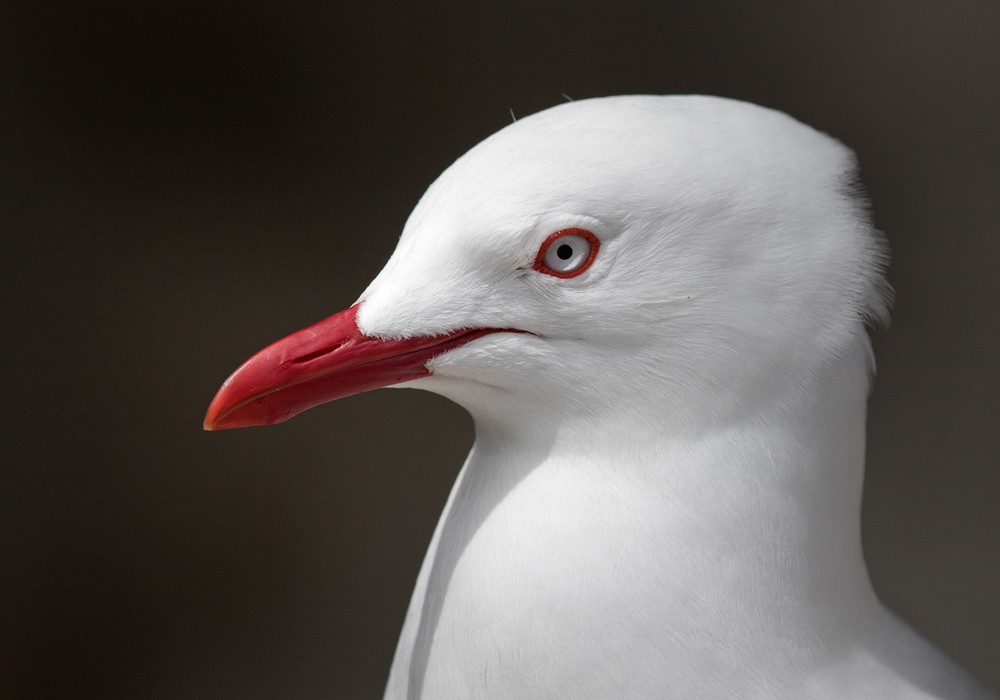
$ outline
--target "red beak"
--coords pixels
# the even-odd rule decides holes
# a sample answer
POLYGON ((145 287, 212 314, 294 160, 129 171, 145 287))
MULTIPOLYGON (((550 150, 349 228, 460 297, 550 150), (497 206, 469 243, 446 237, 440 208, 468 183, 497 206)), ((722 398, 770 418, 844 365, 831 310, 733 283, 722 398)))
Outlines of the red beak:
POLYGON ((354 306, 286 337, 258 352, 234 372, 224 383, 209 406, 204 423, 205 430, 214 430, 280 423, 303 411, 323 403, 354 394, 431 375, 425 364, 431 358, 499 329, 465 329, 441 335, 398 340, 383 340, 364 335, 357 326, 356 317, 359 306, 354 306))

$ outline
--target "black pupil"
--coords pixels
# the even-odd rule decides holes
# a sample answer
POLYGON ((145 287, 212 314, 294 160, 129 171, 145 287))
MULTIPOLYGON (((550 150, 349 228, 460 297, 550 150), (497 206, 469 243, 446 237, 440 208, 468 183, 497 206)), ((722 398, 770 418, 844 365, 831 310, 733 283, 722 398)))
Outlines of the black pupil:
POLYGON ((573 249, 571 245, 565 243, 558 246, 556 253, 557 257, 562 260, 568 260, 573 254, 573 249))

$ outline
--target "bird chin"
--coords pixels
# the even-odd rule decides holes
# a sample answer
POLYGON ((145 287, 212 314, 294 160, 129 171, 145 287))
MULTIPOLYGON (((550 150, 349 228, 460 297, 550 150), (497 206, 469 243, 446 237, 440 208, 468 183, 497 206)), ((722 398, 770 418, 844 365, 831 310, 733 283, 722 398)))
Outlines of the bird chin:
POLYGON ((512 401, 533 400, 539 389, 537 372, 541 362, 552 357, 543 338, 528 332, 516 331, 509 332, 500 331, 480 337, 469 343, 437 356, 427 362, 428 376, 395 385, 423 389, 442 395, 461 405, 474 414, 483 403, 496 402, 507 405, 512 401))

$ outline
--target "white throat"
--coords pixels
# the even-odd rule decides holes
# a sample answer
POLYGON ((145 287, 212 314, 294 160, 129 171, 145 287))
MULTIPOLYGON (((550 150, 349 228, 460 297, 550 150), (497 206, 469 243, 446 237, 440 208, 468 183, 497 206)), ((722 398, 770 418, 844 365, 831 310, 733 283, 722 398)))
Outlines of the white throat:
POLYGON ((859 341, 857 350, 831 368, 813 402, 780 417, 756 418, 685 437, 649 430, 649 420, 637 425, 632 416, 612 414, 543 426, 538 416, 524 416, 524 425, 509 410, 476 415, 477 439, 439 525, 407 619, 389 687, 407 691, 399 697, 472 696, 486 679, 516 696, 544 676, 554 659, 569 675, 566 688, 632 688, 632 692, 679 692, 681 697, 709 697, 731 678, 766 677, 768 668, 793 664, 807 672, 830 658, 831 647, 846 643, 882 614, 870 586, 862 557, 859 531, 867 384, 867 350, 859 341), (653 681, 631 671, 636 665, 658 669, 653 681), (608 663, 607 654, 621 654, 622 663, 608 663), (485 659, 488 666, 472 668, 467 662, 485 659))

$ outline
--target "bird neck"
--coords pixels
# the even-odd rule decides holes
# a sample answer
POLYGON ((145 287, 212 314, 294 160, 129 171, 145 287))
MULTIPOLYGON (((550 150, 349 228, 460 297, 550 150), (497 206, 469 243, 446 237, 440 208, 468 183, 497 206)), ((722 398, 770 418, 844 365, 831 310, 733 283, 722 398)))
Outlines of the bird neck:
MULTIPOLYGON (((572 557, 621 556, 635 575, 624 581, 653 586, 669 608, 671 597, 687 617, 709 625, 716 611, 737 601, 751 629, 767 620, 804 629, 849 624, 869 614, 875 601, 861 552, 860 517, 868 385, 867 350, 860 342, 856 352, 848 353, 819 377, 820 390, 804 392, 793 410, 775 409, 761 401, 761 409, 698 432, 679 433, 670 429, 669 418, 615 411, 552 424, 539 417, 518 425, 477 418, 477 441, 459 488, 475 501, 459 505, 457 516, 473 518, 461 529, 469 532, 486 523, 493 533, 506 524, 522 532, 548 531, 533 545, 544 559, 545 541, 559 550, 568 566, 587 566, 572 557), (691 608, 691 590, 699 591, 700 614, 691 608), (576 539, 587 543, 577 553, 572 544, 576 539), (535 517, 532 527, 513 523, 535 517), (798 626, 791 618, 808 615, 798 626)), ((732 610, 724 616, 725 625, 734 625, 732 610)))
MULTIPOLYGON (((696 687, 730 688, 748 678, 784 678, 787 668, 812 669, 810 677, 829 672, 830 653, 842 655, 852 639, 880 637, 890 623, 871 589, 861 552, 859 531, 867 376, 866 348, 861 345, 818 378, 820 391, 801 392, 814 398, 788 412, 760 401, 761 411, 696 432, 672 430, 671 415, 606 410, 559 420, 540 402, 520 411, 496 410, 502 396, 473 408, 477 440, 451 494, 420 576, 390 678, 390 690, 416 697, 453 687, 462 660, 519 659, 528 665, 561 654, 559 663, 578 672, 584 688, 590 669, 602 668, 610 688, 635 682, 634 668, 658 668, 647 695, 661 696, 666 688, 692 698, 696 687), (609 662, 609 654, 628 661, 609 662)), ((473 662, 469 678, 478 683, 484 670, 473 662)))

